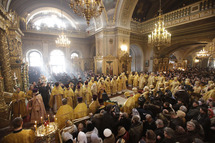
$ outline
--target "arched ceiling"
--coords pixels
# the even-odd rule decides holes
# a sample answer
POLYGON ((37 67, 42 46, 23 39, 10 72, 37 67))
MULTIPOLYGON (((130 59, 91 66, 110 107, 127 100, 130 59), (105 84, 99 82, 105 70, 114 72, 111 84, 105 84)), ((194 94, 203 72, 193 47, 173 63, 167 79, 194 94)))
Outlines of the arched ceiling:
MULTIPOLYGON (((148 20, 157 16, 158 14, 159 4, 159 0, 138 0, 138 2, 136 6, 132 17, 134 20, 142 22, 148 20)), ((163 12, 163 13, 167 13, 171 11, 173 11, 187 5, 200 1, 201 0, 162 0, 161 8, 163 12)))
POLYGON ((32 11, 37 11, 35 10, 47 7, 50 7, 60 10, 62 10, 64 14, 65 13, 70 16, 71 19, 77 23, 79 28, 81 29, 85 29, 88 27, 84 18, 75 14, 74 14, 73 10, 69 7, 70 0, 12 0, 10 4, 10 9, 14 10, 21 16, 26 18, 29 13, 32 13, 32 11))

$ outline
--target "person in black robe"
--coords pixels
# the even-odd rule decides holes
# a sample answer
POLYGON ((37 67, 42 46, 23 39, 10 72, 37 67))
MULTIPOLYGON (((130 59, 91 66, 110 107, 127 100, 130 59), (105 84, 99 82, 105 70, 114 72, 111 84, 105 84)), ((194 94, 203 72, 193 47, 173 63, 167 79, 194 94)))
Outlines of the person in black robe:
POLYGON ((43 99, 44 104, 47 111, 49 108, 49 97, 50 99, 49 94, 49 89, 47 88, 45 82, 44 84, 43 82, 39 88, 39 92, 41 95, 43 99))

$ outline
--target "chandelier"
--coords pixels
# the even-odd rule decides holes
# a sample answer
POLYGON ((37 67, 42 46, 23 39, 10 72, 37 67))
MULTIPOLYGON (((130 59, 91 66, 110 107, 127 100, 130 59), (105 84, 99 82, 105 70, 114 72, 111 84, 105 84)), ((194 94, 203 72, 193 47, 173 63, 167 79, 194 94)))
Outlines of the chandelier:
POLYGON ((101 15, 102 11, 103 11, 104 7, 102 4, 102 0, 71 0, 70 5, 71 9, 72 8, 74 12, 75 13, 81 16, 85 17, 86 20, 88 25, 90 24, 90 19, 94 17, 96 17, 100 15, 101 15))
POLYGON ((201 51, 197 52, 197 57, 200 58, 206 58, 210 56, 209 52, 205 50, 204 51, 204 47, 202 51, 201 49, 201 51))
POLYGON ((55 42, 58 48, 59 47, 69 47, 71 42, 63 32, 60 36, 59 34, 59 38, 58 36, 57 40, 55 40, 55 42))
POLYGON ((155 24, 155 28, 152 32, 152 33, 148 35, 148 44, 152 44, 157 47, 163 46, 167 46, 167 45, 171 44, 171 34, 165 29, 164 25, 164 21, 161 12, 162 14, 161 5, 161 0, 160 0, 160 4, 159 15, 157 24, 155 24))

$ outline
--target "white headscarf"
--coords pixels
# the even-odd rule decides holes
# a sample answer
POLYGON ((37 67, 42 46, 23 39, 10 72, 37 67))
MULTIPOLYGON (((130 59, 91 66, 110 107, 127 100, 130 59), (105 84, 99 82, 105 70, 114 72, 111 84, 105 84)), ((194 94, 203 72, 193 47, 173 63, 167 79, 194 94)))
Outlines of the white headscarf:
POLYGON ((78 133, 78 143, 87 143, 87 138, 85 133, 81 131, 78 133))

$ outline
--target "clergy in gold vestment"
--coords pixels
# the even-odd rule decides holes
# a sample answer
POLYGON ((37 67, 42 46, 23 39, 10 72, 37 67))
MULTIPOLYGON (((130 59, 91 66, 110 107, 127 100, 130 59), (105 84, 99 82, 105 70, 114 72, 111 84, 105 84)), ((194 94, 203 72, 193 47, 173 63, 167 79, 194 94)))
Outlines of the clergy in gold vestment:
POLYGON ((150 93, 149 88, 148 86, 145 86, 143 91, 144 91, 142 95, 146 100, 148 102, 150 102, 149 93, 150 93))
POLYGON ((65 87, 64 93, 63 97, 67 99, 67 104, 71 106, 73 109, 74 105, 73 103, 74 99, 74 93, 72 89, 70 88, 68 84, 66 84, 65 87))
POLYGON ((91 103, 92 99, 92 94, 91 89, 88 85, 88 82, 86 81, 84 86, 83 87, 83 96, 85 97, 86 101, 85 102, 87 105, 88 107, 90 103, 91 103))
POLYGON ((154 72, 152 72, 149 77, 148 80, 148 87, 151 85, 155 86, 156 81, 155 78, 154 72))
POLYGON ((21 115, 21 117, 25 117, 27 114, 27 109, 25 103, 25 96, 24 92, 20 91, 20 89, 18 86, 15 93, 13 93, 12 100, 12 105, 11 103, 13 118, 17 117, 21 115))
POLYGON ((27 100, 31 100, 29 99, 33 98, 33 85, 30 85, 29 89, 26 94, 26 96, 27 100))
POLYGON ((14 119, 12 123, 14 129, 13 133, 11 133, 3 138, 2 141, 2 143, 34 143, 35 137, 34 131, 30 130, 31 129, 26 130, 22 129, 23 122, 22 118, 18 117, 14 119))
POLYGON ((89 87, 91 88, 94 83, 95 83, 97 87, 97 81, 94 81, 94 77, 91 77, 91 79, 89 83, 88 84, 89 87))
POLYGON ((162 72, 161 71, 158 77, 157 76, 156 88, 154 88, 158 91, 160 87, 159 88, 160 83, 163 83, 163 85, 165 81, 165 77, 164 77, 162 72))
POLYGON ((95 114, 98 109, 99 109, 100 105, 97 99, 97 96, 95 95, 93 95, 93 100, 89 106, 89 113, 91 113, 95 114))
POLYGON ((132 87, 133 83, 133 79, 134 77, 132 72, 130 72, 130 74, 128 76, 128 86, 132 87))
POLYGON ((74 114, 73 109, 69 104, 68 106, 67 101, 68 101, 65 97, 62 101, 63 105, 59 108, 56 114, 57 121, 58 125, 58 128, 61 129, 65 126, 65 122, 68 120, 73 120, 74 118, 74 114))
POLYGON ((120 75, 117 80, 117 93, 120 94, 122 93, 122 79, 121 75, 120 75))
POLYGON ((215 100, 215 89, 214 85, 210 87, 212 88, 212 89, 205 93, 203 97, 203 98, 206 102, 210 97, 214 102, 215 100))
POLYGON ((128 114, 129 114, 133 111, 132 110, 135 106, 135 101, 133 97, 129 97, 129 95, 126 97, 128 98, 125 102, 123 107, 123 111, 127 113, 128 114))
POLYGON ((61 86, 60 86, 58 82, 57 83, 56 81, 55 86, 52 90, 52 92, 50 98, 49 105, 51 109, 52 107, 55 113, 56 113, 59 108, 62 104, 63 90, 61 86))
POLYGON ((108 96, 110 97, 111 95, 111 82, 109 77, 108 76, 105 80, 105 90, 108 96))
POLYGON ((133 87, 137 87, 138 85, 139 76, 137 72, 135 72, 133 83, 133 87))
POLYGON ((83 90, 81 86, 79 85, 78 85, 75 91, 75 95, 78 99, 78 97, 82 97, 84 102, 85 102, 85 98, 83 96, 83 90))
POLYGON ((177 77, 174 77, 174 79, 171 83, 170 85, 171 89, 171 92, 173 92, 176 87, 180 85, 180 83, 177 79, 177 77))
POLYGON ((112 95, 115 95, 117 92, 117 77, 115 75, 111 81, 112 93, 112 95))
POLYGON ((39 94, 38 89, 33 89, 33 98, 29 101, 32 103, 30 108, 31 110, 31 123, 34 123, 36 120, 38 124, 39 123, 41 122, 41 118, 42 116, 44 120, 46 117, 46 112, 42 96, 39 94))
POLYGON ((138 100, 141 94, 137 92, 137 88, 135 86, 133 89, 132 87, 133 95, 135 96, 133 96, 135 103, 135 107, 139 106, 138 105, 138 100))
POLYGON ((75 107, 74 112, 74 118, 76 119, 84 117, 88 115, 88 111, 87 106, 86 104, 82 102, 82 97, 78 97, 78 102, 79 102, 77 106, 75 107))
POLYGON ((126 84, 127 80, 127 78, 124 72, 120 75, 122 75, 122 90, 124 93, 127 88, 126 84))
POLYGON ((139 89, 141 89, 142 90, 144 86, 144 83, 145 79, 142 73, 141 74, 139 78, 139 89))
POLYGON ((194 90, 191 97, 194 99, 196 99, 198 102, 199 97, 200 98, 202 97, 200 96, 202 88, 201 89, 200 82, 199 81, 195 81, 195 87, 194 85, 193 90, 194 90))

